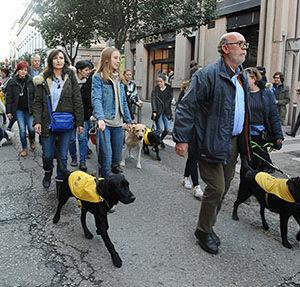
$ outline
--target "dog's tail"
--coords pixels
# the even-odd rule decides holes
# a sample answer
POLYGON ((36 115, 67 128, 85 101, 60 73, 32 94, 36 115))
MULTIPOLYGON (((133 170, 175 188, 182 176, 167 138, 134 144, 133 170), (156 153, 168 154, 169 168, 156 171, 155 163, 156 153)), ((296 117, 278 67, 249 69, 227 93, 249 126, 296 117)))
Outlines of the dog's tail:
POLYGON ((69 176, 71 172, 65 167, 64 166, 60 157, 57 151, 55 151, 55 153, 57 161, 58 166, 60 170, 64 177, 65 177, 69 176))

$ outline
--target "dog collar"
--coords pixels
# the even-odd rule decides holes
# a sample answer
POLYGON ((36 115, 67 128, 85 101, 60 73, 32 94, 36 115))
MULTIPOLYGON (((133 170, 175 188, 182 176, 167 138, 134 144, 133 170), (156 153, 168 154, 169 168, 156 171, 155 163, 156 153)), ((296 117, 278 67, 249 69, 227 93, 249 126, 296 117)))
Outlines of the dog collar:
POLYGON ((146 132, 144 136, 144 141, 146 145, 150 146, 151 144, 148 139, 148 135, 150 131, 151 133, 151 129, 147 128, 146 127, 146 132))

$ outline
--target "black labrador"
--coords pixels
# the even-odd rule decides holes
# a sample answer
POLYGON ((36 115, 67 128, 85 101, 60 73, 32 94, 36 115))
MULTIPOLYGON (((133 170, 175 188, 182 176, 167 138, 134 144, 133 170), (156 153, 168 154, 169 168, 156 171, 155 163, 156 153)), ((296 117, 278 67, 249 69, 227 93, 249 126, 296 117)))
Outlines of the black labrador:
MULTIPOLYGON (((57 223, 59 220, 62 207, 67 202, 70 197, 75 197, 72 193, 75 193, 77 199, 81 201, 81 222, 84 232, 86 238, 91 239, 94 237, 87 227, 86 222, 86 215, 88 211, 94 215, 97 230, 97 234, 101 235, 106 247, 111 255, 113 263, 118 268, 122 266, 122 261, 119 255, 116 251, 113 244, 110 239, 107 231, 109 227, 107 218, 107 214, 110 209, 120 201, 125 204, 130 204, 135 200, 135 196, 131 192, 129 188, 129 183, 125 178, 123 174, 116 174, 112 175, 107 179, 99 180, 98 186, 94 185, 94 192, 97 187, 97 192, 96 197, 98 196, 100 202, 94 202, 83 200, 82 199, 80 195, 76 194, 73 189, 77 189, 84 188, 79 185, 84 181, 80 179, 84 177, 88 177, 91 183, 95 178, 81 171, 75 171, 72 173, 66 169, 61 168, 65 178, 58 192, 58 201, 59 201, 56 213, 53 219, 53 223, 57 223), (72 184, 72 190, 71 192, 69 178, 74 174, 77 180, 76 185, 72 184)), ((61 161, 59 158, 58 163, 61 167, 61 161)))
MULTIPOLYGON (((280 192, 284 191, 288 193, 289 199, 296 201, 293 202, 282 199, 277 195, 270 193, 265 190, 268 188, 262 189, 262 184, 257 182, 259 178, 269 181, 274 187, 276 178, 271 178, 269 174, 258 171, 251 168, 247 156, 241 156, 241 165, 240 182, 237 200, 235 201, 232 216, 233 220, 239 220, 237 212, 238 206, 245 201, 252 195, 254 195, 260 204, 260 212, 262 223, 264 230, 268 230, 269 228, 265 218, 265 208, 267 208, 271 211, 280 215, 280 226, 282 242, 283 246, 290 249, 293 246, 288 242, 287 238, 288 220, 292 215, 300 226, 300 177, 297 177, 286 180, 282 179, 277 179, 281 184, 278 188, 280 192)), ((295 237, 300 242, 300 230, 295 237)))
MULTIPOLYGON (((155 151, 157 160, 160 161, 161 159, 159 153, 159 145, 162 143, 160 133, 156 130, 152 130, 154 131, 149 131, 145 134, 143 142, 143 150, 145 154, 149 155, 149 145, 155 151)), ((146 130, 151 130, 149 129, 148 129, 146 130)))

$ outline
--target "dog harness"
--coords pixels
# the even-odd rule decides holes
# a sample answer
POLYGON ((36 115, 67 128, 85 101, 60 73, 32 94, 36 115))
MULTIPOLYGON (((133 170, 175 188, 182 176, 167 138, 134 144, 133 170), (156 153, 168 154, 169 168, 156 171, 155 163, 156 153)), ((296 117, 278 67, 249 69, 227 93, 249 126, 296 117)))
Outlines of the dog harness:
MULTIPOLYGON (((105 200, 97 193, 95 177, 92 176, 82 171, 77 170, 71 173, 68 179, 68 183, 72 194, 77 199, 79 207, 81 208, 82 206, 81 200, 82 200, 95 203, 102 202, 105 200)), ((99 178, 99 180, 104 180, 104 178, 99 178)))
POLYGON ((286 179, 276 178, 267 173, 263 172, 256 173, 255 180, 260 187, 266 192, 265 197, 266 203, 268 206, 268 193, 273 194, 283 200, 293 203, 296 201, 289 190, 287 183, 288 179, 286 179))
POLYGON ((148 135, 150 131, 151 133, 151 129, 147 128, 146 127, 146 131, 144 135, 144 141, 147 146, 151 146, 151 144, 148 139, 148 135))

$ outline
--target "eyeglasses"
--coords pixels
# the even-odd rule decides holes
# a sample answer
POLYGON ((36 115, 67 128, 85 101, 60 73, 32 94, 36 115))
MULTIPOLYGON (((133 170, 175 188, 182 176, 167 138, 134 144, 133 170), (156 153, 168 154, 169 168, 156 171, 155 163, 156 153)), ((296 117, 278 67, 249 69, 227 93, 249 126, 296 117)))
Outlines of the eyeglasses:
POLYGON ((250 68, 246 68, 245 71, 247 72, 254 73, 254 70, 250 68))
POLYGON ((244 41, 240 41, 238 42, 233 42, 224 44, 227 45, 235 45, 235 44, 239 45, 240 48, 248 49, 249 47, 249 43, 248 43, 244 41))

